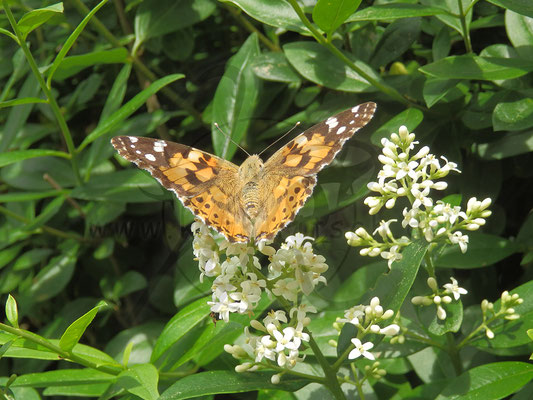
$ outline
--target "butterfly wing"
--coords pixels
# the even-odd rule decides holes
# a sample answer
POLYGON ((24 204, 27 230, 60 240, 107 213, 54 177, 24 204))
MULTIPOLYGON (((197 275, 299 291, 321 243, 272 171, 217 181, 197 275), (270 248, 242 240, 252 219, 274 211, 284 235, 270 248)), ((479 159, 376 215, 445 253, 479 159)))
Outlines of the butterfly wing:
POLYGON ((292 221, 297 213, 311 194, 316 183, 316 175, 320 170, 331 162, 347 140, 368 123, 374 115, 376 104, 372 102, 368 102, 344 111, 310 128, 295 138, 275 153, 265 164, 265 181, 269 183, 264 201, 265 206, 262 213, 256 219, 254 227, 254 233, 256 240, 272 240, 279 231, 292 221))
POLYGON ((187 146, 173 142, 142 137, 128 136, 120 136, 112 139, 112 145, 123 158, 134 163, 140 168, 146 170, 167 189, 174 192, 183 204, 208 225, 225 236, 229 240, 233 242, 245 242, 249 240, 252 226, 248 218, 244 213, 236 195, 239 191, 234 189, 239 186, 238 173, 238 167, 232 163, 203 151, 187 146))

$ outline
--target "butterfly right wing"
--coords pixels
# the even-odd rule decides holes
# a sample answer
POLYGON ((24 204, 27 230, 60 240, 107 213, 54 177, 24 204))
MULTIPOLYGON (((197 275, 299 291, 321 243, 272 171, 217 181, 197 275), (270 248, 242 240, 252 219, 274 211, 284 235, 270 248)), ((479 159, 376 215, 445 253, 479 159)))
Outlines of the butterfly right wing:
POLYGON ((185 207, 202 220, 209 226, 222 234, 231 242, 245 242, 249 240, 251 233, 251 223, 240 207, 240 201, 237 197, 239 183, 238 176, 238 167, 231 162, 194 148, 173 142, 142 137, 128 136, 119 136, 112 139, 112 144, 122 157, 134 163, 140 168, 146 170, 167 189, 173 191, 185 207))

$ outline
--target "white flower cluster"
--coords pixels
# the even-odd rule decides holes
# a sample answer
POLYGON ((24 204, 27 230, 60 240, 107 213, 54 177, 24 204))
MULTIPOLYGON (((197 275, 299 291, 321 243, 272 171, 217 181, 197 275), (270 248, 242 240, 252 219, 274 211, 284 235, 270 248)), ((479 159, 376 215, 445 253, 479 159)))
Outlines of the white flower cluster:
MULTIPOLYGON (((235 345, 226 345, 225 350, 243 362, 235 368, 237 372, 250 371, 266 367, 273 367, 272 362, 276 362, 278 369, 292 369, 298 361, 304 360, 300 355, 300 346, 309 340, 309 336, 304 330, 311 320, 306 314, 317 310, 313 307, 298 303, 302 294, 309 295, 318 283, 328 283, 322 275, 328 268, 323 256, 315 254, 311 242, 313 238, 298 234, 288 237, 277 251, 263 240, 255 247, 247 243, 231 243, 222 237, 215 237, 205 224, 197 221, 193 223, 192 230, 194 234, 193 251, 198 261, 202 279, 207 276, 213 278, 211 311, 217 313, 220 318, 227 322, 231 312, 245 313, 254 311, 264 291, 279 298, 287 304, 286 309, 290 310, 288 319, 285 310, 271 311, 262 321, 252 320, 250 324, 259 335, 251 333, 249 328, 245 329, 246 342, 243 346, 235 345), (258 257, 254 255, 257 250, 268 257, 268 277, 263 275, 258 257)), ((276 373, 271 380, 278 383, 281 375, 276 373)))
MULTIPOLYGON (((285 311, 279 310, 269 312, 262 322, 253 319, 250 324, 259 334, 251 333, 249 329, 245 327, 245 344, 241 346, 237 345, 225 345, 224 349, 235 358, 244 362, 234 368, 237 372, 254 371, 261 368, 272 367, 271 362, 275 362, 279 368, 292 369, 297 363, 305 358, 300 356, 300 349, 303 342, 308 342, 311 337, 303 330, 310 322, 307 312, 315 313, 316 309, 311 306, 301 305, 291 309, 289 315, 291 320, 288 320, 285 311)), ((278 383, 281 375, 277 374, 272 377, 272 383, 278 383)))
MULTIPOLYGON (((386 320, 391 319, 394 315, 394 311, 389 309, 385 311, 381 305, 378 297, 371 298, 370 305, 360 305, 352 307, 344 312, 344 318, 337 318, 334 326, 339 332, 343 324, 348 323, 352 324, 358 329, 357 338, 351 339, 354 348, 349 352, 348 359, 354 359, 362 356, 371 360, 375 359, 373 354, 368 351, 373 348, 374 344, 370 342, 362 343, 361 338, 370 333, 391 336, 397 335, 400 331, 400 327, 396 324, 392 324, 382 327, 379 324, 386 320)), ((336 345, 336 343, 331 344, 336 345)))
POLYGON ((429 276, 427 283, 433 293, 426 296, 414 296, 411 301, 415 305, 428 306, 434 304, 437 306, 437 317, 441 320, 445 320, 447 315, 443 305, 453 302, 451 295, 455 301, 459 300, 460 296, 469 293, 466 289, 459 287, 457 280, 451 276, 451 283, 444 284, 443 289, 439 290, 437 282, 435 278, 429 276))
POLYGON ((204 276, 215 277, 212 287, 211 311, 218 314, 219 318, 229 322, 229 314, 233 312, 245 313, 251 311, 255 308, 261 297, 262 290, 266 287, 266 281, 259 278, 251 269, 253 265, 260 270, 260 264, 258 258, 254 255, 254 248, 245 243, 231 243, 223 239, 219 244, 206 225, 200 222, 193 222, 192 228, 194 234, 193 247, 193 253, 198 261, 202 280, 204 276))
POLYGON ((300 293, 310 294, 319 282, 328 283, 322 275, 328 268, 323 256, 314 254, 310 240, 314 239, 298 233, 288 237, 277 251, 262 240, 257 247, 260 252, 269 257, 270 262, 268 266, 269 276, 267 280, 261 273, 261 265, 258 258, 254 255, 256 248, 248 243, 231 243, 222 237, 216 238, 204 223, 197 221, 192 224, 192 230, 194 234, 193 247, 193 253, 198 261, 201 274, 200 279, 203 280, 204 276, 213 277, 211 311, 217 313, 220 319, 229 322, 229 314, 233 312, 245 313, 253 311, 260 299, 263 290, 296 303, 300 293))
POLYGON ((485 299, 482 301, 481 306, 483 317, 483 321, 479 329, 484 329, 488 339, 493 339, 495 335, 488 325, 497 319, 502 318, 506 320, 512 321, 520 318, 520 315, 516 312, 514 307, 523 303, 523 299, 516 293, 511 295, 508 291, 504 291, 501 295, 500 309, 496 312, 494 309, 494 304, 485 299))
MULTIPOLYGON (((384 168, 378 172, 378 182, 370 182, 367 187, 380 195, 367 197, 364 202, 370 207, 369 214, 374 215, 384 207, 392 210, 400 196, 409 200, 410 207, 404 207, 402 224, 403 228, 410 227, 414 229, 415 237, 423 237, 429 242, 441 242, 459 245, 462 252, 466 251, 469 238, 459 230, 463 229, 473 231, 485 224, 485 219, 491 215, 491 211, 487 209, 491 203, 490 197, 480 202, 475 197, 468 200, 466 213, 459 207, 440 201, 434 202, 430 195, 432 190, 443 190, 447 188, 447 183, 440 180, 445 177, 452 171, 459 172, 457 165, 443 157, 439 160, 434 155, 429 153, 429 147, 425 146, 413 155, 410 154, 416 143, 414 133, 410 133, 405 126, 401 126, 398 134, 393 133, 390 139, 382 139, 383 153, 378 157, 384 168)), ((379 255, 388 260, 389 269, 394 261, 401 259, 401 249, 411 242, 404 236, 395 239, 390 229, 390 223, 398 221, 397 220, 382 221, 380 226, 373 234, 379 233, 382 241, 376 239, 363 228, 345 234, 349 245, 365 247, 359 252, 363 255, 375 256, 379 255)))
MULTIPOLYGON (((273 282, 272 293, 277 296, 283 297, 289 301, 296 302, 299 294, 302 293, 309 295, 318 283, 322 282, 327 285, 327 280, 322 274, 327 271, 328 267, 323 256, 314 254, 311 242, 313 238, 297 233, 296 235, 287 237, 286 240, 274 254, 271 247, 271 262, 268 267, 269 272, 273 282)), ((265 252, 266 248, 262 250, 265 252)))

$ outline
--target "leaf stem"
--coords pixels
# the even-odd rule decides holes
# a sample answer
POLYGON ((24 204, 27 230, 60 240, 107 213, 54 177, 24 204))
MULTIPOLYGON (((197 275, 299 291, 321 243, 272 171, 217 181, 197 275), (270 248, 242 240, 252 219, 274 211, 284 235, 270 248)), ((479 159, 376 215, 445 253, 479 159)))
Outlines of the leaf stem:
POLYGON ((463 7, 462 0, 457 0, 458 5, 460 13, 459 17, 461 25, 463 39, 464 39, 465 46, 467 53, 472 53, 473 51, 470 38, 470 34, 467 27, 466 20, 466 15, 468 12, 467 10, 466 14, 463 9, 463 7))

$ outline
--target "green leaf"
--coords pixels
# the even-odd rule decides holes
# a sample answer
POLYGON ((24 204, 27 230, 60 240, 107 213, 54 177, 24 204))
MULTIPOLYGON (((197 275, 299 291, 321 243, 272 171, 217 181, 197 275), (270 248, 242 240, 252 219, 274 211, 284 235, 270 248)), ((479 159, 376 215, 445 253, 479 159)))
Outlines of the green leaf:
POLYGON ((0 153, 0 167, 2 167, 14 163, 27 159, 48 156, 55 156, 65 158, 70 158, 70 154, 60 151, 44 149, 29 149, 27 150, 22 150, 0 153))
POLYGON ((73 274, 75 265, 78 255, 79 243, 73 242, 67 242, 61 255, 53 258, 35 277, 27 293, 23 293, 33 301, 38 302, 47 300, 59 294, 69 282, 73 274))
POLYGON ((99 310, 104 307, 108 307, 108 304, 102 301, 101 301, 92 309, 80 317, 69 326, 65 331, 61 337, 59 342, 59 346, 65 351, 70 352, 79 341, 87 328, 94 318, 99 310))
MULTIPOLYGON (((332 89, 349 92, 360 92, 364 91, 369 92, 374 90, 370 84, 362 77, 351 69, 343 62, 334 56, 326 49, 318 43, 310 42, 291 42, 282 47, 290 64, 303 76, 307 79, 315 83, 332 89)), ((354 64, 378 81, 381 80, 369 66, 360 61, 354 61, 354 64)))
POLYGON ((13 106, 27 104, 44 103, 48 103, 48 101, 44 99, 42 99, 35 97, 24 97, 26 98, 22 98, 6 101, 4 101, 0 102, 0 108, 12 107, 13 106))
POLYGON ((151 358, 152 363, 153 362, 157 361, 171 346, 182 338, 192 329, 202 323, 206 318, 208 316, 210 307, 207 303, 211 297, 205 297, 197 300, 179 311, 166 325, 163 331, 159 337, 154 348, 151 358))
POLYGON ((346 22, 381 20, 389 21, 387 20, 401 19, 413 17, 433 16, 439 14, 444 14, 447 12, 440 8, 416 4, 411 4, 400 3, 396 4, 386 4, 371 6, 358 11, 346 20, 346 22))
POLYGON ((447 268, 464 269, 481 268, 489 266, 509 256, 518 251, 518 246, 512 241, 493 235, 476 232, 468 232, 469 242, 467 252, 463 254, 458 246, 450 246, 445 251, 435 262, 435 266, 440 267, 447 268))
POLYGON ((46 22, 55 15, 63 13, 63 4, 64 3, 60 2, 47 7, 33 10, 27 13, 19 20, 17 24, 19 29, 23 36, 24 41, 27 35, 38 27, 46 22))
POLYGON ((430 76, 440 78, 458 79, 495 80, 510 79, 517 78, 533 71, 533 65, 530 61, 514 58, 515 59, 496 57, 482 57, 471 55, 463 55, 459 56, 450 56, 419 68, 421 72, 430 76))
POLYGON ((116 127, 143 105, 144 105, 147 99, 169 84, 184 77, 184 74, 172 74, 153 82, 150 86, 139 93, 132 99, 104 120, 99 123, 98 127, 87 136, 79 147, 78 151, 82 150, 89 144, 98 138, 116 127))
POLYGON ((422 22, 421 18, 408 18, 395 21, 387 26, 376 47, 371 60, 371 65, 375 68, 384 67, 391 62, 397 59, 404 53, 409 50, 414 42, 417 41, 421 31, 422 22))
POLYGON ((277 52, 270 52, 255 57, 252 62, 251 67, 256 75, 262 79, 277 82, 300 84, 301 80, 300 76, 296 72, 289 64, 284 54, 277 52))
POLYGON ((94 369, 84 368, 86 369, 68 369, 26 374, 18 377, 12 386, 17 387, 28 387, 43 388, 56 386, 75 385, 91 385, 99 383, 111 383, 117 378, 113 375, 98 371, 94 369))
POLYGON ((472 400, 476 399, 495 400, 503 398, 517 391, 533 378, 533 366, 527 363, 510 361, 506 362, 499 362, 478 366, 466 372, 449 382, 445 389, 440 393, 436 400, 447 400, 451 399, 472 400))
POLYGON ((26 230, 30 231, 41 227, 45 224, 58 213, 61 209, 66 199, 66 195, 62 195, 57 197, 51 201, 45 206, 40 214, 27 225, 25 227, 26 230))
POLYGON ((423 92, 424 100, 429 108, 438 102, 447 95, 450 91, 458 90, 457 85, 462 81, 455 79, 449 79, 429 78, 425 81, 423 92))
POLYGON ((13 327, 18 328, 18 312, 17 303, 14 297, 13 297, 9 293, 5 308, 6 316, 6 317, 8 321, 13 327))
POLYGON ((499 103, 494 109, 492 117, 493 127, 494 125, 494 131, 500 131, 504 130, 511 131, 515 131, 527 129, 533 127, 533 99, 529 98, 524 98, 519 100, 503 103, 499 103))
POLYGON ((260 53, 258 39, 256 34, 252 34, 230 60, 216 90, 213 102, 212 119, 212 136, 215 153, 225 159, 231 159, 237 148, 230 140, 230 138, 238 144, 245 136, 254 114, 256 103, 260 88, 260 82, 251 69, 251 63, 260 53), (227 137, 221 134, 219 130, 215 127, 214 123, 218 123, 222 130, 226 132, 227 137))
POLYGON ((449 304, 442 304, 442 306, 446 312, 446 317, 444 320, 440 320, 437 316, 435 306, 424 307, 420 310, 421 314, 429 315, 429 319, 421 318, 423 325, 428 327, 429 332, 434 335, 441 336, 449 332, 458 332, 463 321, 463 306, 461 300, 455 301, 449 304))
POLYGON ((351 306, 358 303, 364 294, 370 287, 374 287, 377 280, 381 275, 388 273, 387 263, 383 260, 378 262, 372 263, 358 269, 342 282, 339 288, 335 292, 333 299, 336 304, 341 303, 345 303, 351 306))
MULTIPOLYGON (((35 102, 26 104, 11 108, 6 121, 3 125, 2 134, 2 140, 0 140, 0 155, 11 147, 13 141, 24 127, 29 116, 34 107, 35 102)), ((17 94, 16 98, 36 98, 40 91, 40 86, 37 80, 33 74, 30 74, 25 80, 17 94)))
POLYGON ((52 254, 53 250, 48 248, 35 248, 26 252, 19 257, 18 257, 13 266, 13 271, 19 271, 30 268, 39 263, 43 262, 46 258, 52 254))
POLYGON ((159 375, 156 367, 151 364, 139 364, 131 367, 125 371, 120 373, 118 377, 117 384, 125 389, 129 392, 145 400, 155 400, 159 398, 159 394, 157 388, 159 375))
POLYGON ((519 14, 533 18, 533 4, 528 0, 487 0, 491 3, 499 6, 505 9, 509 9, 519 14))
POLYGON ((160 36, 185 28, 203 20, 210 16, 214 11, 216 7, 214 2, 210 0, 144 0, 137 9, 135 17, 135 41, 133 53, 136 54, 137 48, 148 39, 160 36))
POLYGON ((55 58, 52 64, 47 72, 48 75, 47 84, 50 88, 51 82, 57 69, 59 68, 68 52, 74 44, 76 40, 79 36, 89 21, 94 15, 108 0, 103 0, 93 8, 84 18, 61 47, 61 49, 55 58))
POLYGON ((86 183, 74 189, 71 193, 71 197, 84 200, 128 202, 132 203, 141 202, 159 202, 173 198, 172 194, 164 189, 149 174, 137 169, 129 169, 101 175, 95 175, 86 183))
POLYGON ((127 271, 126 273, 118 278, 114 278, 112 281, 108 281, 105 276, 101 282, 101 286, 103 285, 104 289, 107 285, 107 290, 103 290, 106 296, 113 299, 113 300, 117 300, 130 294, 136 291, 146 288, 147 282, 143 275, 136 271, 127 271), (108 287, 112 284, 112 289, 108 287))
POLYGON ((265 24, 280 28, 284 30, 295 31, 301 33, 308 34, 308 30, 302 22, 294 10, 286 0, 264 0, 260 1, 252 0, 228 0, 229 3, 233 3, 251 17, 265 24))
POLYGON ((274 385, 269 381, 273 373, 263 372, 239 373, 232 371, 210 371, 190 375, 178 381, 168 388, 161 396, 158 400, 172 400, 187 399, 195 397, 227 393, 241 393, 263 389, 295 391, 308 384, 309 380, 301 378, 292 379, 285 375, 282 379, 280 384, 274 385))
POLYGON ((331 35, 339 26, 343 24, 346 19, 356 11, 362 0, 318 0, 313 10, 312 16, 314 21, 318 26, 321 29, 329 35, 331 35))
POLYGON ((23 246, 22 244, 17 244, 4 249, 0 252, 0 269, 4 267, 10 263, 20 252, 23 246))
POLYGON ((86 68, 96 65, 107 64, 122 64, 128 62, 128 51, 124 48, 116 48, 114 49, 90 52, 80 55, 65 57, 58 66, 52 78, 57 81, 61 81, 74 75, 86 68))
POLYGON ((500 160, 533 151, 533 128, 527 131, 519 133, 511 133, 503 135, 500 139, 486 143, 480 143, 476 149, 479 156, 484 159, 489 160, 500 160))
MULTIPOLYGON (((421 263, 429 245, 424 239, 410 244, 401 250, 402 259, 393 263, 390 272, 379 277, 374 288, 368 291, 364 298, 367 299, 366 304, 372 297, 379 297, 381 306, 385 309, 391 309, 396 312, 400 309, 414 281, 421 263), (390 289, 394 286, 394 290, 390 289)), ((362 303, 365 304, 365 299, 362 303)))

